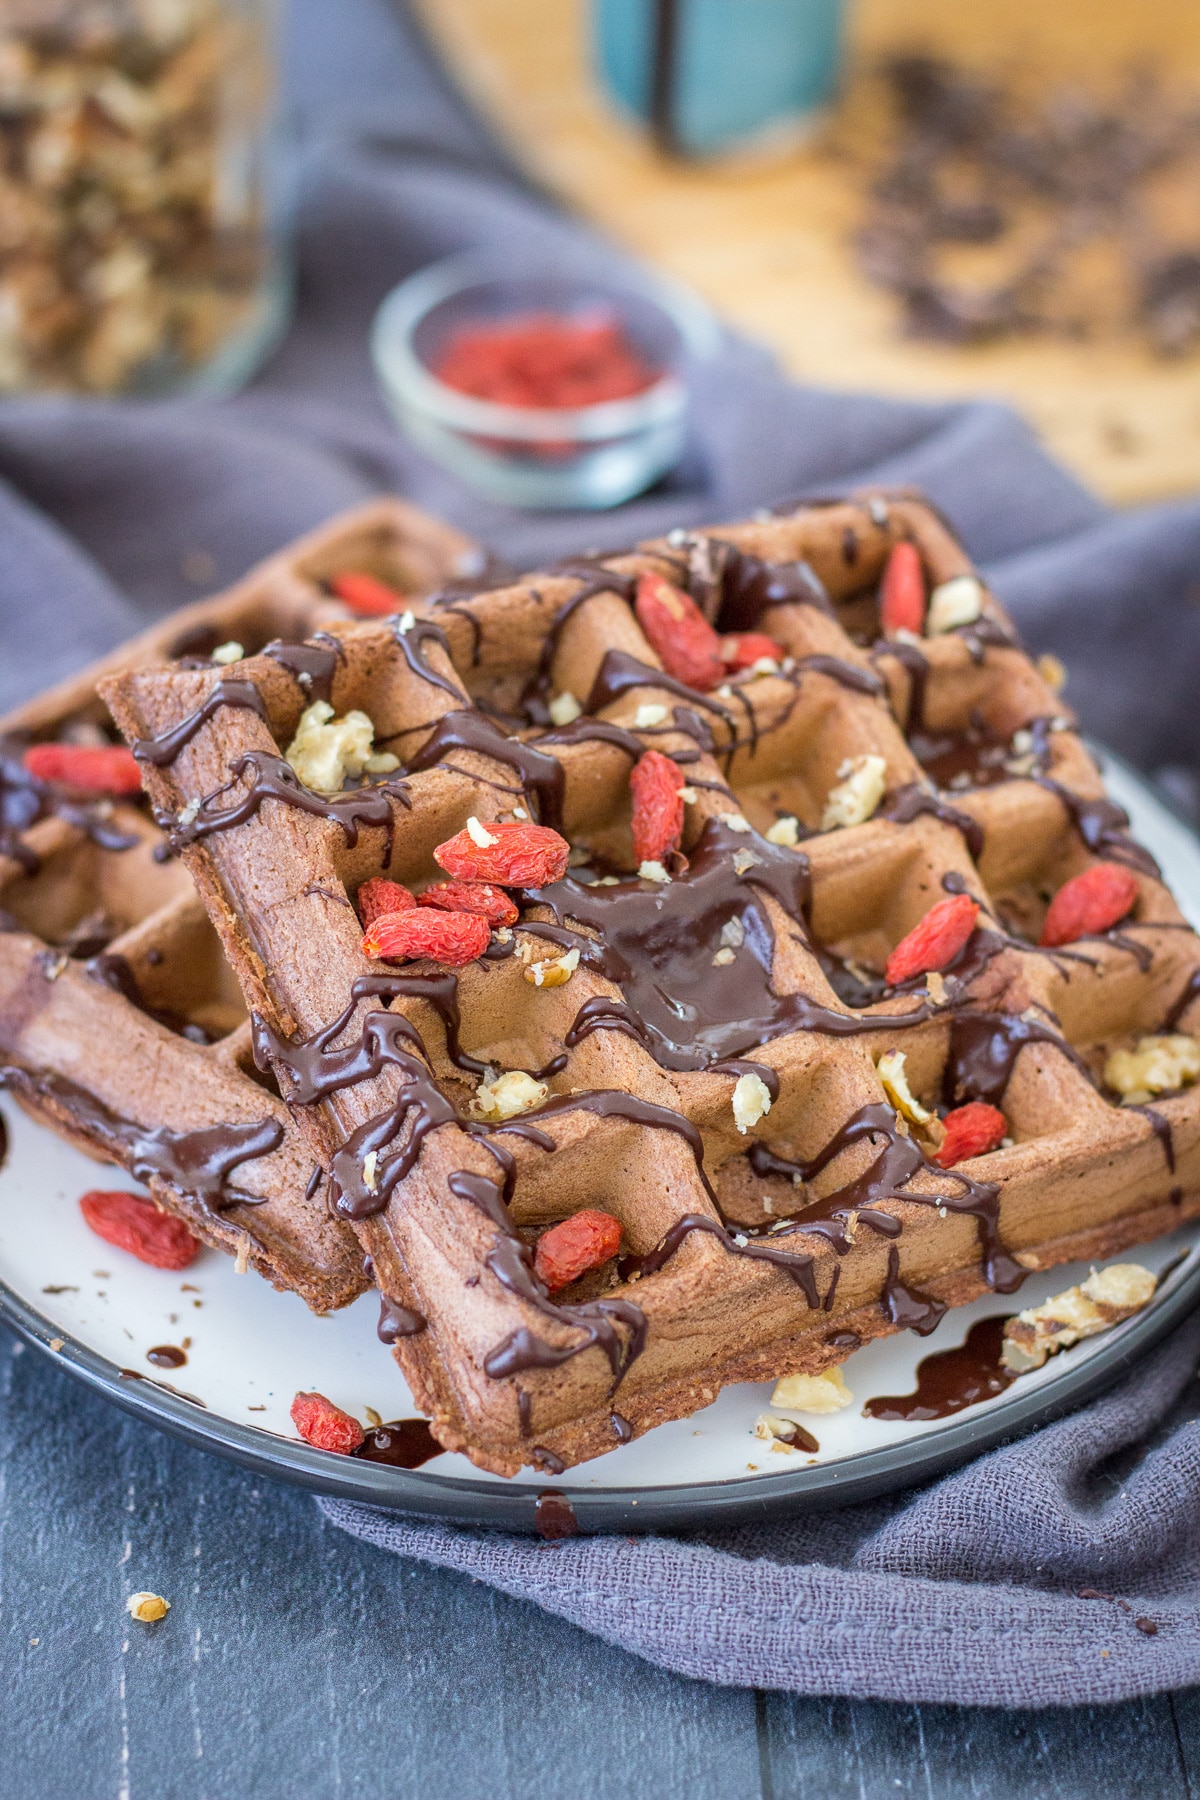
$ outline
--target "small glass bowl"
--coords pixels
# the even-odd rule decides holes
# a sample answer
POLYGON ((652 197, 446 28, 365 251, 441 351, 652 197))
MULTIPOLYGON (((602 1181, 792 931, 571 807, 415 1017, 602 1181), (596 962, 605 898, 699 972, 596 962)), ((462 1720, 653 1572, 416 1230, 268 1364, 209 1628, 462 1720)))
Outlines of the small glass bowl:
POLYGON ((503 504, 532 509, 611 508, 645 490, 678 462, 684 446, 688 400, 686 367, 715 353, 720 330, 704 303, 668 280, 635 268, 600 265, 581 258, 531 259, 471 252, 431 266, 393 289, 376 313, 371 342, 375 366, 390 408, 410 438, 480 495, 503 504), (477 399, 441 382, 430 366, 452 333, 469 326, 494 323, 529 313, 612 317, 660 377, 642 394, 572 410, 526 408, 477 399))

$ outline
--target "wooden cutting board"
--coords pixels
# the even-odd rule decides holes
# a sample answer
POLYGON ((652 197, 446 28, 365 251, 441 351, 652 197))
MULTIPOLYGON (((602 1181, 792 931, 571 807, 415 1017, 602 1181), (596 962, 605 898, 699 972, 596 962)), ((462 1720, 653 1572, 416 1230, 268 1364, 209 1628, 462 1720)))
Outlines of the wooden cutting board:
MULTIPOLYGON (((1175 362, 1158 359, 1133 336, 1090 345, 1037 338, 964 349, 906 341, 899 333, 896 303, 863 281, 848 246, 863 209, 853 162, 831 153, 828 135, 769 161, 686 166, 670 162, 608 105, 591 75, 587 0, 415 0, 418 13, 459 82, 531 175, 649 260, 693 285, 738 329, 770 347, 797 378, 822 385, 930 398, 988 394, 1008 400, 1036 425, 1050 449, 1104 496, 1122 504, 1169 496, 1200 488, 1200 352, 1175 362)), ((995 0, 985 7, 956 0, 863 0, 852 12, 846 102, 840 132, 880 104, 868 72, 890 49, 920 47, 973 66, 1036 73, 1053 85, 1104 83, 1115 70, 1146 61, 1200 94, 1200 18, 1193 0, 995 0)))

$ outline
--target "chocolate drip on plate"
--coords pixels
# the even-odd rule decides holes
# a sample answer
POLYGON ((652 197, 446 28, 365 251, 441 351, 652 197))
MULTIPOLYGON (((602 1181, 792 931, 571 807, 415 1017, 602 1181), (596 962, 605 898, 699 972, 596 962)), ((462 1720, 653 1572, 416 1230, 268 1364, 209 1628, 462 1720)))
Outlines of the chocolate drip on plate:
POLYGON ((434 1437, 427 1421, 422 1417, 388 1422, 368 1430, 362 1444, 350 1454, 362 1460, 412 1470, 444 1453, 444 1448, 434 1437))
POLYGON ((996 1315, 974 1323, 963 1345, 926 1356, 917 1367, 915 1392, 905 1396, 876 1396, 865 1401, 863 1415, 887 1421, 925 1421, 946 1417, 996 1396, 1008 1387, 1016 1377, 1001 1361, 1006 1315, 996 1315))
POLYGON ((187 1365, 187 1353, 182 1349, 172 1345, 162 1345, 153 1347, 146 1352, 146 1358, 152 1365, 162 1368, 177 1368, 187 1365))
POLYGON ((204 725, 223 707, 253 711, 265 722, 269 723, 268 713, 260 691, 252 681, 224 677, 215 684, 200 706, 173 728, 153 738, 136 740, 132 746, 133 756, 158 768, 169 766, 204 725))
POLYGON ((558 1541, 577 1534, 579 1530, 578 1520, 568 1498, 558 1490, 546 1489, 539 1493, 535 1507, 535 1529, 539 1537, 548 1542, 558 1541))

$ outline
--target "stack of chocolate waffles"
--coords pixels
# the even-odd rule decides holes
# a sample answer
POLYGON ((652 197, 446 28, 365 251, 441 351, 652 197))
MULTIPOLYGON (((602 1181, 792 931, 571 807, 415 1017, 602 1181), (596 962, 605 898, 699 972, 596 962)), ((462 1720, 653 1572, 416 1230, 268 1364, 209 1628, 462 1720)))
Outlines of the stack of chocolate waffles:
POLYGON ((0 999, 7 1081, 22 1104, 85 1148, 127 1166, 198 1233, 325 1310, 378 1283, 381 1327, 439 1441, 494 1472, 563 1468, 709 1403, 723 1384, 822 1370, 884 1331, 931 1328, 945 1310, 1059 1261, 1106 1257, 1200 1213, 1200 1095, 1180 1046, 1200 1019, 1200 945, 1104 788, 1045 667, 1036 667, 942 520, 913 495, 867 494, 686 534, 516 580, 471 578, 471 546, 394 505, 334 524, 214 601, 119 653, 97 672, 7 721, 0 999), (514 833, 533 842, 561 833, 564 870, 510 876, 504 917, 469 961, 367 957, 364 886, 385 877, 418 897, 450 872, 449 840, 483 860, 514 833), (148 799, 111 804, 29 776, 23 743, 100 741, 106 706, 139 757, 148 799), (630 773, 664 769, 683 794, 682 835, 648 856, 630 773), (538 1245, 583 1211, 608 1218, 603 1261, 552 1282, 538 1245), (1085 871, 1102 866, 1122 905, 1052 933, 1085 871), (356 621, 335 595, 372 576, 396 591, 393 616, 356 621), (691 674, 701 614, 726 666, 691 674), (980 1155, 946 1117, 999 1120, 980 1155), (923 956, 946 905, 968 934, 923 956))

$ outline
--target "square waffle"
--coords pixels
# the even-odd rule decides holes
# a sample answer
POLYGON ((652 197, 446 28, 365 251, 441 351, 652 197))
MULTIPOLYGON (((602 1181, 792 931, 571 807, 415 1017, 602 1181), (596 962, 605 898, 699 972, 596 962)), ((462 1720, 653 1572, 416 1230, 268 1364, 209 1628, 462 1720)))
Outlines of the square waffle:
POLYGON ((4 1082, 23 1106, 88 1153, 126 1167, 207 1243, 237 1253, 279 1287, 295 1289, 317 1311, 346 1304, 368 1285, 354 1234, 315 1196, 313 1158, 271 1079, 256 1070, 242 995, 187 869, 171 856, 142 799, 111 800, 33 780, 22 764, 29 742, 111 743, 112 725, 95 683, 115 669, 184 658, 210 669, 209 651, 233 639, 255 652, 274 641, 285 661, 308 638, 302 661, 319 669, 322 651, 312 635, 351 616, 325 585, 341 569, 364 570, 418 593, 439 587, 479 559, 461 536, 403 505, 386 501, 361 510, 264 563, 227 595, 179 611, 95 665, 0 719, 0 1049, 4 1082))
POLYGON ((1200 1213, 1200 1087, 1129 1107, 1100 1085, 1110 1051, 1200 1018, 1200 944, 1112 802, 1061 701, 985 588, 979 615, 935 637, 880 637, 879 584, 894 545, 912 542, 932 588, 974 573, 948 527, 919 496, 880 493, 781 510, 472 591, 461 585, 380 624, 332 624, 331 705, 366 711, 401 772, 327 797, 305 788, 282 758, 311 696, 290 668, 260 655, 236 671, 252 691, 222 705, 212 668, 128 667, 101 687, 128 740, 170 746, 144 766, 156 816, 191 873, 250 1008, 259 1068, 273 1072, 341 1218, 355 1230, 382 1292, 381 1326, 440 1442, 503 1474, 531 1463, 552 1473, 710 1402, 723 1384, 822 1370, 884 1331, 932 1328, 945 1310, 1059 1261, 1108 1256, 1200 1213), (562 882, 520 893, 521 922, 465 968, 367 962, 354 897, 382 873, 416 890, 441 877, 433 853, 472 817, 483 824, 532 817, 567 836, 572 868, 562 882), (765 632, 785 655, 702 694, 665 673, 630 604, 644 571, 683 587, 722 630, 765 632), (687 785, 683 844, 670 881, 639 879, 631 850, 629 770, 648 747, 674 758, 687 785), (876 1064, 902 1050, 913 1095, 930 1111, 980 1099, 1004 1110, 1003 1146, 943 1171, 894 1109, 876 1064), (1052 952, 1035 948, 1049 902, 1064 882, 1101 859, 1135 871, 1137 902, 1120 928, 1052 952), (596 1206, 621 1221, 624 1255, 552 1296, 534 1273, 533 1246, 554 1222, 596 1206), (942 975, 885 986, 885 959, 939 899, 961 892, 983 909, 967 946, 942 975), (884 795, 864 822, 821 829, 832 792, 862 757, 879 758, 884 795), (499 1123, 480 1116, 481 1080, 525 1070, 546 1088, 540 1105, 499 1123), (576 949, 579 963, 562 985, 536 984, 531 963, 576 949), (732 1097, 749 1074, 772 1103, 754 1119, 736 1116, 732 1097))

